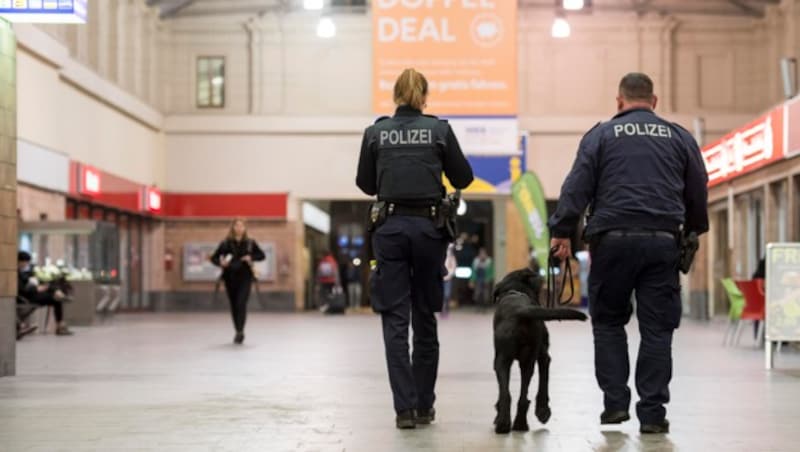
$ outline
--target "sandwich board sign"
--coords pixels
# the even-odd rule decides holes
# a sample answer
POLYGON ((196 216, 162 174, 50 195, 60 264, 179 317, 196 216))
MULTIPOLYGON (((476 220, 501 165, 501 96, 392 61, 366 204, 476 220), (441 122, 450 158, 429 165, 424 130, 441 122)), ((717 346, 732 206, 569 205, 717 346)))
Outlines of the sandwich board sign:
POLYGON ((766 317, 766 329, 765 336, 766 368, 771 370, 774 366, 773 353, 773 343, 788 341, 800 341, 800 243, 773 243, 767 245, 765 282, 766 290, 766 303, 765 307, 766 317))

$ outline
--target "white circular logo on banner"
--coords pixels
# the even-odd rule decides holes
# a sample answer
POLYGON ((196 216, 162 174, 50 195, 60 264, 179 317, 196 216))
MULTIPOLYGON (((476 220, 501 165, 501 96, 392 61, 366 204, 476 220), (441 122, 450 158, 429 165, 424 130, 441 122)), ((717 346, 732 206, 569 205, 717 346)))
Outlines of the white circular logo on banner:
POLYGON ((476 16, 471 25, 471 34, 474 42, 481 47, 494 47, 502 40, 504 31, 502 20, 496 14, 490 13, 486 13, 476 16))

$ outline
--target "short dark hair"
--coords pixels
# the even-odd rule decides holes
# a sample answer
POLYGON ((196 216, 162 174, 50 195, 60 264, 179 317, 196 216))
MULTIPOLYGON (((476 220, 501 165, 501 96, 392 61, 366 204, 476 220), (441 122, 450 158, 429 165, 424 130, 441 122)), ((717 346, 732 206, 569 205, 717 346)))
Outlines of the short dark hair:
POLYGON ((649 101, 653 99, 654 95, 654 88, 652 80, 649 76, 643 73, 638 73, 634 72, 626 75, 622 78, 619 87, 619 92, 621 96, 627 100, 637 101, 635 100, 649 101))
POLYGON ((31 262, 32 258, 30 254, 28 252, 24 251, 19 251, 18 254, 18 262, 22 263, 23 262, 31 262))

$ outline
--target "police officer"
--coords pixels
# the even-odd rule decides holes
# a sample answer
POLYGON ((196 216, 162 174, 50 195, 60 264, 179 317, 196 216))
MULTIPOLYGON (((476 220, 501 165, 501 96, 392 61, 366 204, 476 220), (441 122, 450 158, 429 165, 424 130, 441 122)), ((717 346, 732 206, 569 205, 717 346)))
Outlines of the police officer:
POLYGON ((611 120, 592 129, 582 139, 574 165, 563 186, 557 210, 549 222, 556 257, 563 258, 571 254, 570 238, 574 235, 579 218, 591 205, 585 231, 593 255, 589 280, 590 304, 594 337, 596 378, 604 394, 604 411, 601 415, 601 424, 617 424, 629 420, 630 390, 627 385, 630 371, 625 327, 632 313, 631 295, 635 290, 641 342, 636 369, 636 388, 640 398, 636 408, 641 433, 669 433, 669 426, 664 405, 669 401, 669 385, 672 375, 671 347, 674 330, 679 326, 682 310, 678 272, 680 255, 678 234, 693 232, 700 234, 708 230, 707 201, 707 175, 697 143, 686 130, 657 116, 654 112, 657 102, 651 79, 646 74, 630 73, 621 80, 617 101, 619 113, 611 120))
POLYGON ((441 180, 443 171, 455 188, 465 188, 473 181, 473 173, 448 122, 421 113, 427 101, 428 83, 423 74, 408 68, 399 77, 394 88, 394 100, 398 107, 393 117, 380 118, 364 132, 356 182, 363 192, 371 196, 377 195, 381 212, 372 237, 373 250, 377 263, 371 278, 371 302, 374 310, 381 314, 387 363, 396 414, 396 427, 403 429, 415 428, 417 424, 430 424, 434 419, 434 389, 438 371, 439 349, 435 312, 442 311, 444 266, 447 243, 443 230, 437 228, 434 221, 445 190, 441 180), (409 358, 409 322, 414 330, 413 357, 409 358))

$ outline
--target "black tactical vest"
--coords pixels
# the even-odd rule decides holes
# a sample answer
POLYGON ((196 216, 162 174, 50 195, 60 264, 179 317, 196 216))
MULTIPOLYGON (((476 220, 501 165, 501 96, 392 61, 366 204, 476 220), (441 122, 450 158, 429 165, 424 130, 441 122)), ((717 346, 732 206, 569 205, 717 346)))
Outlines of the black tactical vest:
POLYGON ((436 117, 420 116, 416 118, 403 117, 387 118, 379 121, 373 127, 377 153, 377 177, 378 199, 391 201, 414 200, 428 200, 435 201, 441 199, 444 191, 442 183, 442 158, 440 145, 443 141, 441 122, 436 117))

